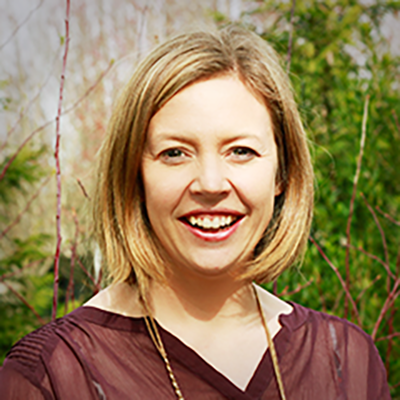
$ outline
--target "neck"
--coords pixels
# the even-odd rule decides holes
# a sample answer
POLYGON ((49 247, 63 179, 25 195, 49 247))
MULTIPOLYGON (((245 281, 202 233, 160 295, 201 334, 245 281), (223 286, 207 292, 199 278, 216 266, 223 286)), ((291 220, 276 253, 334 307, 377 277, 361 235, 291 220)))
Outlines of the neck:
POLYGON ((169 276, 167 284, 163 285, 154 282, 150 288, 151 304, 154 316, 161 324, 165 325, 173 323, 191 322, 206 322, 213 325, 229 321, 230 323, 241 320, 243 318, 248 318, 258 314, 252 286, 249 282, 238 281, 231 277, 204 277, 194 276, 190 277, 174 276, 169 276))

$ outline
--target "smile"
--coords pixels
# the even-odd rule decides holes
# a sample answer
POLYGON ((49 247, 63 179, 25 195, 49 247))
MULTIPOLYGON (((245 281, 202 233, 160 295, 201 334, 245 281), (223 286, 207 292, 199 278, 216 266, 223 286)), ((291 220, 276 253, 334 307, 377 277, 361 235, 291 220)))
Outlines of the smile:
POLYGON ((199 238, 209 242, 219 242, 227 239, 235 232, 244 216, 242 215, 227 214, 221 215, 204 214, 202 215, 199 214, 195 215, 190 215, 180 218, 180 220, 192 234, 199 238))
POLYGON ((187 220, 191 226, 199 228, 205 230, 217 230, 226 228, 235 223, 240 217, 229 215, 227 216, 210 216, 200 217, 190 216, 187 220))

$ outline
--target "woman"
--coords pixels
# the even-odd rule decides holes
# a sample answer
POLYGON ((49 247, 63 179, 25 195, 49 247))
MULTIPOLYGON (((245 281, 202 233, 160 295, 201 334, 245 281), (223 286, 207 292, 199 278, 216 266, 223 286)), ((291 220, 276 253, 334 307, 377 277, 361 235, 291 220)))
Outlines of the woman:
POLYGON ((101 151, 93 214, 96 236, 113 283, 77 310, 25 337, 10 351, 0 376, 0 387, 5 399, 175 399, 390 399, 384 368, 370 337, 346 321, 284 302, 254 284, 271 281, 300 257, 307 241, 312 211, 313 175, 305 136, 288 81, 273 50, 256 35, 237 27, 228 27, 217 33, 196 33, 180 36, 158 47, 140 64, 126 88, 113 114, 107 139, 101 151))

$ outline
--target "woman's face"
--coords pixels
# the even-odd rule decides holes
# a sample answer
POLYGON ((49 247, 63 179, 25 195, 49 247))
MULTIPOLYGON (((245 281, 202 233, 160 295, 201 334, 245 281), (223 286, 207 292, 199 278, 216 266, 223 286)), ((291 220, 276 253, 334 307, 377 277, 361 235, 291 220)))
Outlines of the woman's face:
POLYGON ((275 196, 280 192, 275 183, 278 161, 271 119, 267 109, 246 87, 235 75, 228 75, 197 82, 182 90, 168 101, 151 119, 142 164, 142 171, 148 216, 154 232, 170 257, 172 268, 181 271, 189 271, 207 275, 218 275, 231 272, 252 256, 253 250, 264 232, 272 216, 275 196))

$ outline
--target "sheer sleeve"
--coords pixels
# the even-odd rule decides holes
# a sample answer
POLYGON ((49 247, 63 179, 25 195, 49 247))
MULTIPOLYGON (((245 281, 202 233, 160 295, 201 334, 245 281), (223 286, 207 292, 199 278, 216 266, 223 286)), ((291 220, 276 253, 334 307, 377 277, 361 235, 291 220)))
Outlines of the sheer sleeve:
POLYGON ((365 333, 355 325, 349 323, 343 324, 339 321, 330 319, 329 324, 329 328, 337 371, 338 376, 342 375, 341 384, 345 387, 345 391, 348 399, 387 400, 391 400, 385 369, 381 359, 371 337, 365 333))
POLYGON ((12 363, 6 363, 0 370, 0 396, 2 400, 18 400, 22 399, 37 400, 54 400, 53 396, 45 390, 43 390, 36 385, 19 371, 13 367, 12 363))

